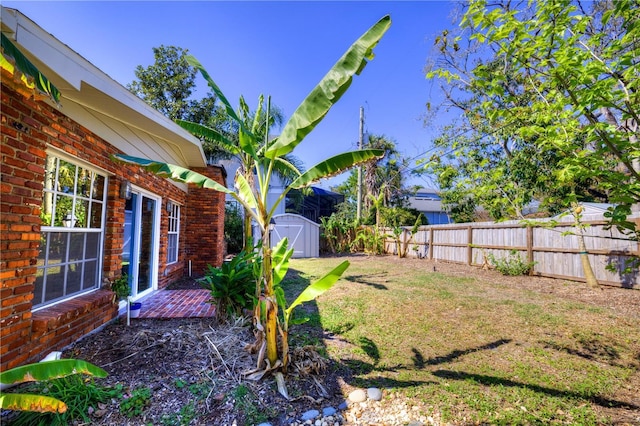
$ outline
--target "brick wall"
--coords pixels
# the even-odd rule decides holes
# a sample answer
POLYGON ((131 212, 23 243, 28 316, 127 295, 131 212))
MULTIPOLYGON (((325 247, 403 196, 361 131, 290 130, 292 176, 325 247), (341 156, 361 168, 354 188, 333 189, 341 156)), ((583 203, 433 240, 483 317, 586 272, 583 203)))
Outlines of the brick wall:
MULTIPOLYGON (((199 262, 220 264, 222 259, 224 197, 218 198, 212 190, 193 196, 184 192, 170 182, 133 166, 126 166, 112 162, 108 156, 117 152, 113 146, 63 114, 63 109, 52 108, 45 103, 27 99, 3 84, 1 90, 0 124, 1 128, 0 197, 0 371, 40 359, 52 350, 58 350, 117 316, 117 303, 109 290, 99 290, 32 313, 32 301, 37 269, 36 265, 40 247, 40 214, 47 147, 54 147, 83 162, 97 166, 108 173, 108 187, 102 274, 106 287, 110 280, 120 275, 125 201, 119 197, 120 182, 125 179, 140 187, 162 196, 162 207, 170 200, 181 205, 181 228, 179 262, 166 266, 166 254, 168 221, 166 209, 162 208, 161 219, 158 283, 161 288, 187 274, 189 250, 200 245, 201 241, 210 241, 206 251, 197 250, 199 262), (201 214, 210 221, 205 226, 198 220, 194 221, 196 228, 189 234, 189 220, 194 217, 199 218, 201 214), (218 203, 212 207, 206 203, 218 203)), ((222 173, 220 168, 212 167, 207 171, 215 178, 222 173)))
MULTIPOLYGON (((224 193, 207 188, 200 188, 190 184, 189 188, 187 222, 187 238, 186 253, 188 258, 192 263, 192 276, 201 276, 205 273, 208 264, 215 266, 221 266, 224 255, 224 224, 225 202, 224 193)), ((225 186, 226 177, 222 168, 215 166, 204 168, 193 169, 225 186)))

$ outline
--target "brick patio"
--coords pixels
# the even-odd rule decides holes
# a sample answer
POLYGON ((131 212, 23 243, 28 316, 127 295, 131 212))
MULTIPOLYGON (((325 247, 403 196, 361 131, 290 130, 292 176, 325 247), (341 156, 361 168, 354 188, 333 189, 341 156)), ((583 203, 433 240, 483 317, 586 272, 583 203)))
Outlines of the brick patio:
POLYGON ((196 290, 159 290, 139 300, 142 304, 142 308, 138 318, 197 318, 214 317, 215 309, 208 301, 211 293, 207 290, 194 289, 196 290))

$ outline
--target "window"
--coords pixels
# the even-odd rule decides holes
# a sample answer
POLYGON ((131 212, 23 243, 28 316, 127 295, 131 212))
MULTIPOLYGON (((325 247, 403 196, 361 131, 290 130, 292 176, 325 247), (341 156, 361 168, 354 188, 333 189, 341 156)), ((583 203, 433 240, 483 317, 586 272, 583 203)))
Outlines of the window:
POLYGON ((167 209, 169 214, 168 223, 167 265, 178 261, 178 244, 179 238, 180 206, 174 203, 169 201, 167 209))
POLYGON ((104 227, 104 216, 107 180, 104 175, 68 160, 54 155, 48 155, 46 160, 41 217, 42 228, 40 250, 37 263, 37 273, 33 303, 34 307, 41 307, 99 287, 104 227))

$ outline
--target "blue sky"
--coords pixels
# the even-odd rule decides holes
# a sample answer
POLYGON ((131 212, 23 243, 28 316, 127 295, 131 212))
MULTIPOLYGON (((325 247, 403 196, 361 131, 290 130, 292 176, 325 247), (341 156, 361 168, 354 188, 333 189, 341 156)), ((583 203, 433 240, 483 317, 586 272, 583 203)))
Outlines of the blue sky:
MULTIPOLYGON (((191 2, 151 1, 73 1, 69 2, 5 1, 2 5, 17 9, 121 84, 126 85, 135 79, 134 69, 137 65, 148 66, 154 62, 152 47, 173 45, 187 49, 200 60, 233 105, 237 106, 241 94, 254 109, 260 94, 269 95, 288 117, 348 47, 384 14, 391 14, 392 25, 375 50, 376 56, 320 124, 294 152, 308 167, 325 158, 357 147, 359 124, 359 107, 364 107, 366 132, 388 136, 396 141, 401 152, 408 157, 415 157, 430 149, 434 130, 423 125, 422 116, 426 111, 426 102, 437 103, 439 92, 425 78, 423 70, 438 32, 452 26, 450 14, 454 4, 447 1, 332 1, 310 2, 295 1, 279 2, 267 1, 249 2, 195 1, 191 2)), ((199 80, 199 95, 204 95, 208 89, 204 81, 199 80)), ((424 179, 413 179, 410 183, 428 185, 424 179)), ((321 186, 338 183, 342 178, 335 178, 321 186)))

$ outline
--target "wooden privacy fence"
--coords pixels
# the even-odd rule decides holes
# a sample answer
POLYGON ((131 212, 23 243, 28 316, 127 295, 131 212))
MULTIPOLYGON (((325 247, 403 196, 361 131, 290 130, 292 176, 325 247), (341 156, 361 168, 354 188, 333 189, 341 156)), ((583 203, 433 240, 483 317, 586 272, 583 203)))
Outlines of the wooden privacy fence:
MULTIPOLYGON (((576 235, 564 235, 575 230, 573 222, 563 221, 555 223, 552 227, 544 225, 539 221, 532 225, 526 225, 519 221, 493 222, 422 226, 412 237, 407 227, 400 237, 401 244, 405 244, 407 256, 480 266, 488 262, 490 253, 496 258, 508 257, 513 249, 524 259, 535 263, 531 274, 577 281, 585 281, 576 235)), ((603 220, 593 220, 583 222, 588 225, 583 232, 589 258, 596 277, 601 284, 640 289, 640 245, 619 232, 615 228, 605 229, 607 222, 603 220)), ((393 238, 388 237, 385 242, 385 251, 390 254, 397 254, 396 243, 393 238)), ((635 218, 636 223, 640 226, 640 218, 635 218)), ((391 230, 387 229, 386 233, 391 235, 391 230)))

